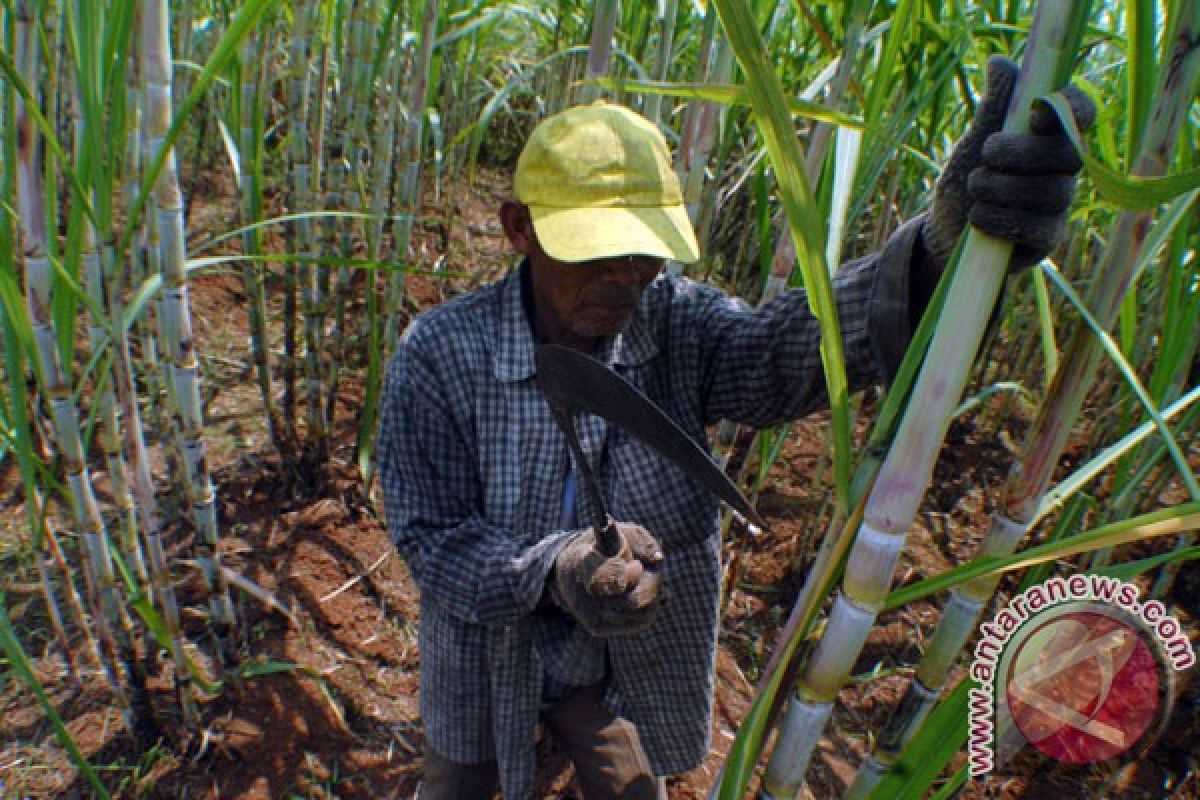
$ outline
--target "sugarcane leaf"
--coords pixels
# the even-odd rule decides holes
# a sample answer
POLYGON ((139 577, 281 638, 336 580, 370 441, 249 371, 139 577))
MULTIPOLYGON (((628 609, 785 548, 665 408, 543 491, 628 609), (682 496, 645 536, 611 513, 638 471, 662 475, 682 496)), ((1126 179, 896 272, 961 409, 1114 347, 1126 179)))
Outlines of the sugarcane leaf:
MULTIPOLYGON (((1149 437, 1157 429, 1154 420, 1149 420, 1125 434, 1117 441, 1102 450, 1045 493, 1040 500, 1031 524, 1035 524, 1073 495, 1102 471, 1149 437)), ((1188 392, 1162 411, 1163 420, 1170 420, 1188 408, 1200 398, 1200 385, 1188 392)))
POLYGON ((1036 546, 1008 556, 979 556, 966 563, 891 592, 884 605, 885 610, 897 608, 940 592, 982 575, 995 575, 1100 549, 1114 547, 1123 544, 1189 532, 1200 528, 1200 503, 1192 502, 1163 509, 1109 524, 1084 533, 1036 546))
MULTIPOLYGON (((634 80, 615 77, 600 77, 586 82, 617 92, 636 92, 701 100, 739 107, 751 107, 751 99, 747 85, 730 84, 675 82, 647 80, 634 80)), ((802 117, 858 130, 865 130, 864 119, 801 98, 787 97, 785 101, 791 113, 802 117)))
POLYGON ((34 342, 31 322, 28 316, 23 297, 15 275, 7 269, 0 269, 0 302, 3 306, 3 311, 8 317, 12 325, 14 335, 18 337, 23 349, 27 352, 33 352, 34 342))
POLYGON ((777 179, 780 195, 794 242, 809 306, 821 329, 820 351, 831 412, 835 496, 837 507, 843 516, 848 503, 851 468, 851 449, 848 387, 840 329, 829 273, 824 257, 824 236, 821 213, 810 187, 806 168, 790 117, 781 84, 748 7, 738 0, 713 0, 733 51, 743 72, 758 128, 765 142, 777 179))
POLYGON ((1006 393, 1019 395, 1027 399, 1030 397, 1029 391, 1020 383, 1005 381, 992 384, 971 397, 964 399, 955 410, 953 416, 958 417, 968 414, 994 396, 1006 393))
POLYGON ((1100 160, 1088 153, 1070 109, 1070 105, 1060 91, 1039 99, 1053 109, 1070 139, 1083 159, 1086 171, 1101 196, 1119 207, 1131 209, 1151 209, 1178 196, 1200 188, 1200 168, 1165 177, 1153 178, 1131 175, 1123 175, 1100 160))
POLYGON ((240 677, 249 679, 297 671, 312 673, 310 669, 298 664, 289 662, 268 662, 266 663, 250 663, 239 666, 238 671, 240 677))
POLYGON ((468 166, 469 174, 473 180, 480 148, 493 116, 507 104, 509 98, 519 89, 523 88, 536 73, 559 60, 573 56, 588 53, 588 46, 576 46, 553 54, 523 70, 494 94, 484 106, 475 122, 457 135, 451 144, 456 144, 465 136, 469 137, 468 144, 468 166))
POLYGON ((1094 571, 1099 574, 1114 577, 1126 582, 1131 581, 1138 576, 1168 564, 1191 560, 1200 559, 1200 546, 1193 546, 1180 550, 1176 550, 1137 560, 1109 565, 1094 571))
POLYGON ((1141 141, 1149 115, 1158 73, 1154 43, 1157 31, 1156 16, 1156 3, 1152 0, 1132 0, 1126 4, 1125 13, 1131 57, 1127 59, 1127 84, 1128 90, 1126 131, 1127 135, 1126 153, 1138 153, 1141 148, 1141 141))
POLYGON ((241 158, 238 147, 224 120, 218 117, 216 120, 224 147, 227 156, 229 160, 236 187, 241 190, 242 173, 241 164, 241 158))
POLYGON ((1049 387, 1054 376, 1057 372, 1059 363, 1058 350, 1055 338, 1053 310, 1044 276, 1039 271, 1031 270, 1037 313, 1039 338, 1042 348, 1044 367, 1043 372, 1045 385, 1049 387))
POLYGON ((1173 434, 1134 370, 1106 330, 1095 318, 1075 291, 1056 268, 1047 260, 1043 260, 1041 268, 1049 276, 1056 286, 1074 305, 1122 375, 1126 382, 1137 396, 1144 409, 1154 422, 1180 474, 1193 499, 1200 500, 1200 483, 1193 472, 1189 463, 1173 434))

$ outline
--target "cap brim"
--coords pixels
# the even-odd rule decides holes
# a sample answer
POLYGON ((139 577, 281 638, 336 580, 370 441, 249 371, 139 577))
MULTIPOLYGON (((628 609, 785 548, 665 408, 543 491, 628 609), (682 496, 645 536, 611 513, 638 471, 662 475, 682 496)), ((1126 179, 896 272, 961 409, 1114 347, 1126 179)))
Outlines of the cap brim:
POLYGON ((646 255, 688 263, 698 261, 700 251, 685 206, 557 208, 531 205, 529 209, 536 234, 543 250, 555 260, 573 262, 626 255, 646 255))

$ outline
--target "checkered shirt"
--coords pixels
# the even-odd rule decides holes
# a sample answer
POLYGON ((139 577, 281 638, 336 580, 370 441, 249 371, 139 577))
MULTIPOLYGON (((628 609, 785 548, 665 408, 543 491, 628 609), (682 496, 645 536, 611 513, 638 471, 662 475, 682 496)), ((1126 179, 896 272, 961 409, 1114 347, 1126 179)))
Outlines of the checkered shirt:
MULTIPOLYGON (((522 299, 525 267, 497 283, 444 304, 413 319, 387 369, 378 454, 389 531, 420 589, 420 705, 427 737, 437 753, 463 764, 498 759, 505 798, 523 800, 533 792, 536 726, 546 673, 566 683, 591 683, 608 674, 605 704, 635 725, 655 773, 676 774, 696 767, 708 749, 717 633, 720 565, 716 499, 638 440, 592 416, 580 416, 576 425, 612 516, 642 525, 658 537, 665 553, 660 611, 649 631, 596 643, 563 613, 542 603, 545 578, 571 532, 559 529, 570 452, 534 379, 534 340, 522 299)), ((627 329, 604 344, 598 357, 646 394, 697 441, 707 444, 706 427, 723 418, 762 428, 796 418, 828 404, 818 350, 819 332, 802 290, 788 291, 758 311, 704 284, 663 275, 648 287, 627 329)), ((860 388, 891 374, 910 335, 907 304, 910 255, 919 219, 896 232, 881 253, 845 265, 835 274, 835 291, 851 385, 860 388)))

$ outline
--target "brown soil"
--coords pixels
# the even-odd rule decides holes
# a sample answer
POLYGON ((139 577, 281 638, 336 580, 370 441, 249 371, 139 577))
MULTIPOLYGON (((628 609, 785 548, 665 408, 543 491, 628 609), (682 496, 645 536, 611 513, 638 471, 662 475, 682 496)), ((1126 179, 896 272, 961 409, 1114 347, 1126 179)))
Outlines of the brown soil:
MULTIPOLYGON (((180 740, 177 705, 166 679, 150 684, 162 739, 147 749, 124 731, 112 698, 93 674, 81 689, 70 685, 49 635, 28 564, 19 481, 7 461, 0 465, 0 529, 0 561, 23 571, 5 584, 10 611, 55 706, 91 763, 105 766, 104 781, 123 798, 411 798, 420 778, 422 735, 417 706, 417 592, 350 464, 362 386, 357 374, 344 379, 339 392, 337 441, 319 491, 298 489, 282 477, 264 430, 249 361, 242 283, 234 274, 208 274, 195 280, 192 297, 197 339, 204 357, 209 451, 219 491, 224 563, 277 599, 287 613, 240 592, 243 632, 233 645, 244 671, 256 666, 263 675, 235 680, 202 707, 206 734, 180 740)), ((702 766, 669 782, 672 800, 706 798, 812 557, 823 506, 824 439, 817 419, 800 422, 763 487, 758 503, 773 530, 745 543, 740 582, 729 603, 721 638, 711 753, 702 766)), ((842 690, 833 724, 820 746, 809 789, 815 798, 839 796, 870 744, 863 731, 878 729, 901 695, 940 614, 935 603, 922 602, 882 615, 855 670, 865 677, 842 690)), ((901 563, 898 584, 936 574, 972 554, 1011 456, 1002 437, 957 424, 901 563)), ((1194 681, 1183 693, 1167 735, 1145 758, 1116 774, 1070 773, 1024 755, 1008 776, 966 786, 963 797, 996 798, 1071 796, 1196 798, 1199 689, 1194 681)), ((440 270, 408 279, 410 311, 426 307, 503 273, 505 247, 492 211, 508 190, 503 178, 487 172, 473 188, 457 183, 445 190, 456 204, 429 205, 415 245, 421 263, 440 270)), ((36 704, 18 680, 0 681, 0 797, 89 797, 36 704)), ((191 224, 199 230, 226 230, 233 189, 210 175, 201 183, 210 194, 194 209, 191 224)), ((185 622, 201 664, 212 651, 195 570, 183 571, 185 622)), ((565 762, 547 742, 541 780, 545 797, 573 797, 565 762)), ((1173 610, 1195 624, 1200 583, 1195 569, 1184 569, 1173 610)), ((190 552, 190 535, 179 525, 171 538, 174 553, 190 552)))

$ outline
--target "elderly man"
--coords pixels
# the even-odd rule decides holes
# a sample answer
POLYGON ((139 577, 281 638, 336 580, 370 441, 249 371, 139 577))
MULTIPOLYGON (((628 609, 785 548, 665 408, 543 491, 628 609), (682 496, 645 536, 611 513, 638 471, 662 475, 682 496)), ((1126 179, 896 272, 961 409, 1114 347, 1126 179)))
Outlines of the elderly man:
MULTIPOLYGON (((666 798, 662 777, 693 769, 708 751, 720 570, 716 501, 641 443, 593 416, 579 420, 583 445, 626 546, 608 560, 596 552, 594 531, 584 527, 568 448, 534 379, 534 344, 555 342, 592 354, 637 386, 697 440, 720 418, 765 427, 804 415, 828 403, 818 353, 818 330, 801 290, 789 291, 757 311, 704 284, 662 274, 663 261, 695 262, 699 253, 665 143, 655 126, 626 108, 600 103, 567 110, 539 124, 518 159, 514 201, 499 209, 504 232, 523 260, 513 275, 414 319, 388 369, 378 452, 389 528, 421 591, 421 706, 427 737, 423 799, 481 800, 502 789, 504 797, 519 800, 532 796, 537 726, 542 724, 571 757, 585 798, 666 798)), ((1014 265, 1029 265, 1049 251, 1063 226, 1080 163, 1052 117, 1039 118, 1031 135, 998 134, 1017 69, 999 58, 989 65, 988 94, 941 177, 930 212, 902 226, 879 253, 841 267, 833 279, 850 381, 857 388, 889 377, 966 221, 1016 243, 1014 265)), ((1074 95, 1086 119, 1088 102, 1074 95)))

